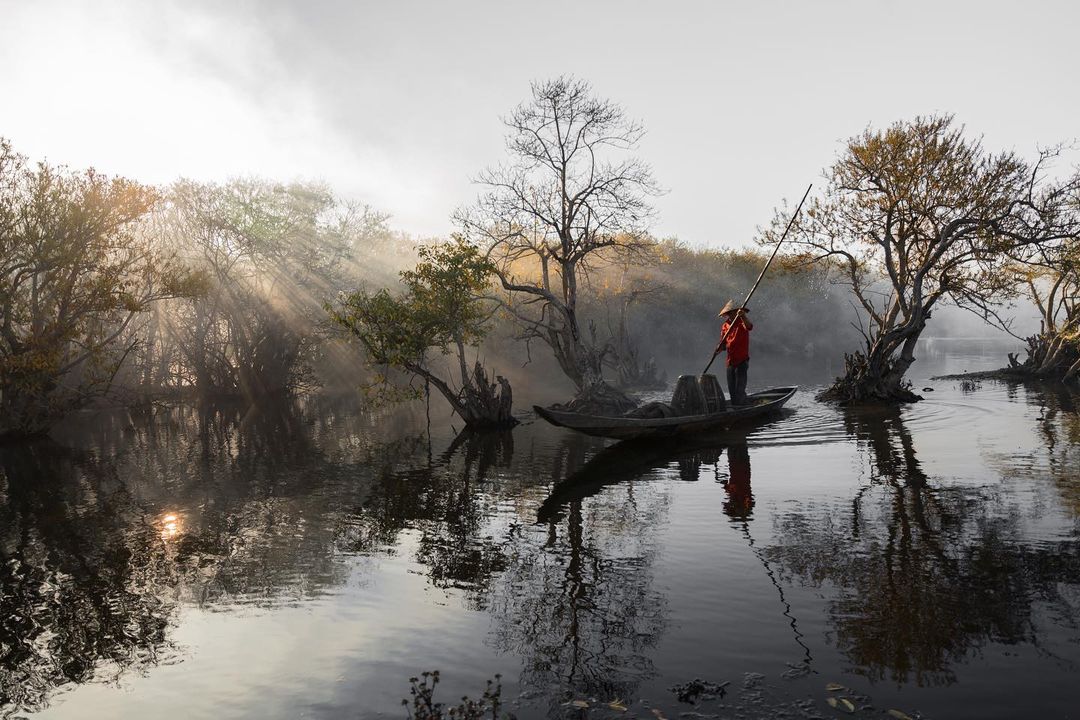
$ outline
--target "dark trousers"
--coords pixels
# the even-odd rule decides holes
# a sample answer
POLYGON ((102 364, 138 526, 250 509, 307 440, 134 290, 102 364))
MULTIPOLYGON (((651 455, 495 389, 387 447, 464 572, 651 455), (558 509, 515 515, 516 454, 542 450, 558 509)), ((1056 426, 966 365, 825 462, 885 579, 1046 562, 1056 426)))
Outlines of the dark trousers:
POLYGON ((738 365, 733 367, 727 367, 727 382, 729 390, 729 394, 732 404, 737 405, 741 405, 746 403, 746 391, 749 361, 748 359, 738 365))

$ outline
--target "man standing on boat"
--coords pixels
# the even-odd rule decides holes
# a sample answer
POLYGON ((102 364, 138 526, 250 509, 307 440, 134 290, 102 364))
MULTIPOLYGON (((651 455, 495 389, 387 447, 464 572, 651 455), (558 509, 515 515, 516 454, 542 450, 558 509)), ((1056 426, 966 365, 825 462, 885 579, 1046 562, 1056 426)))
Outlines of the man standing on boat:
POLYGON ((744 307, 736 308, 732 301, 728 301, 718 315, 725 318, 721 331, 720 342, 716 349, 716 353, 727 351, 727 380, 730 398, 733 405, 743 405, 746 401, 746 391, 749 360, 749 334, 753 326, 746 316, 748 309, 744 307))

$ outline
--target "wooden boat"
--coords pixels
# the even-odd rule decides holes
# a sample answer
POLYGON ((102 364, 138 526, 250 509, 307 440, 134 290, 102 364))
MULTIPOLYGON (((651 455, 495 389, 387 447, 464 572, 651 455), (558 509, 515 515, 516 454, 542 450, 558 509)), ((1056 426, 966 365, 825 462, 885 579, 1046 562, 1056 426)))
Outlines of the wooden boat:
POLYGON ((798 390, 797 386, 775 388, 748 395, 746 404, 715 412, 659 418, 640 418, 616 416, 595 416, 535 406, 534 411, 549 423, 591 435, 619 439, 674 437, 733 427, 779 410, 798 390))

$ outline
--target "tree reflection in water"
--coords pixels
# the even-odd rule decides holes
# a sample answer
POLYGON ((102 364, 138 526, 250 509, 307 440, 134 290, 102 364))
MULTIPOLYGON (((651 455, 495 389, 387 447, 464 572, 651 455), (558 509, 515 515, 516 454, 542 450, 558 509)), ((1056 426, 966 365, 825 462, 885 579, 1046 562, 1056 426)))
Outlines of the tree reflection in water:
POLYGON ((32 710, 44 706, 52 690, 61 685, 108 677, 126 669, 152 664, 170 653, 167 632, 174 602, 161 589, 171 580, 172 570, 165 558, 159 530, 131 511, 130 494, 123 485, 87 458, 44 442, 24 449, 0 448, 0 480, 3 484, 0 509, 0 715, 17 708, 32 710), (118 521, 125 527, 117 533, 118 521))
POLYGON ((455 438, 444 452, 412 467, 402 468, 399 460, 389 458, 384 463, 363 504, 357 508, 342 538, 342 547, 361 552, 399 546, 402 532, 415 531, 418 536, 415 560, 426 567, 429 581, 437 587, 463 589, 473 609, 482 609, 486 602, 485 593, 493 579, 505 566, 504 549, 489 526, 498 501, 491 471, 508 468, 513 458, 514 444, 511 432, 479 433, 464 431, 455 438))
MULTIPOLYGON (((745 433, 710 437, 693 444, 636 444, 605 449, 598 440, 542 430, 436 439, 420 434, 421 417, 399 423, 357 413, 348 403, 312 400, 245 411, 229 407, 171 410, 150 418, 98 418, 78 442, 0 449, 0 716, 42 708, 57 689, 186 656, 169 641, 181 605, 256 611, 318 600, 376 565, 357 556, 398 555, 431 586, 491 619, 486 644, 523 664, 517 684, 542 695, 554 716, 568 698, 632 699, 659 670, 653 663, 671 611, 656 578, 660 536, 680 480, 724 479, 723 512, 758 557, 781 599, 767 623, 783 612, 811 662, 785 594, 792 576, 807 585, 835 587, 828 616, 835 643, 859 674, 926 684, 953 682, 957 664, 988 643, 1038 643, 1040 654, 1054 652, 1047 633, 1073 622, 1080 572, 1076 533, 1035 542, 1024 522, 1040 510, 1010 505, 1007 492, 943 482, 924 471, 916 452, 916 439, 897 412, 847 412, 842 419, 870 469, 860 491, 838 509, 813 500, 777 519, 777 539, 766 544, 751 482, 751 453, 745 433)), ((1037 481, 1066 498, 1076 498, 1079 437, 1074 393, 1032 393, 1026 396, 1039 407, 1040 452, 1030 457, 1004 453, 990 464, 1006 477, 1037 481)))
POLYGON ((653 583, 652 568, 656 558, 655 529, 662 524, 670 500, 660 487, 643 490, 635 480, 643 473, 633 457, 621 471, 619 453, 603 452, 586 464, 584 450, 593 441, 580 437, 566 437, 550 464, 553 493, 541 506, 539 524, 511 531, 506 552, 509 565, 494 590, 490 611, 494 620, 491 641, 499 651, 516 653, 522 660, 521 685, 543 693, 550 704, 549 713, 559 716, 559 703, 571 698, 594 697, 606 700, 631 697, 641 682, 655 674, 650 652, 665 628, 667 599, 653 583), (602 488, 617 484, 615 492, 599 493, 602 488))
MULTIPOLYGON (((643 681, 656 674, 651 653, 667 623, 667 598, 653 583, 652 572, 658 547, 651 541, 668 510, 671 479, 694 482, 711 470, 724 485, 727 497, 722 508, 755 551, 778 592, 784 612, 809 663, 810 655, 783 593, 767 560, 757 550, 749 528, 754 504, 747 433, 757 425, 738 431, 672 441, 621 443, 602 450, 583 465, 557 463, 552 490, 537 512, 538 523, 547 528, 548 542, 542 554, 531 548, 516 552, 506 581, 500 584, 505 596, 495 610, 497 621, 495 636, 499 649, 513 650, 525 658, 521 684, 540 690, 551 699, 550 714, 558 716, 557 702, 573 697, 632 698, 643 681), (727 454, 727 478, 721 476, 722 455, 727 454), (661 482, 649 483, 659 469, 661 482)), ((585 443, 581 438, 567 438, 567 443, 585 443)), ((569 448, 563 456, 576 456, 569 448)), ((528 546, 524 539, 514 547, 528 546)))
MULTIPOLYGON (((317 596, 346 577, 341 555, 335 552, 348 507, 361 504, 369 485, 363 481, 369 449, 354 440, 373 435, 366 419, 324 405, 306 416, 292 403, 242 411, 225 407, 212 410, 174 409, 151 421, 132 423, 128 417, 95 418, 89 436, 79 435, 93 450, 71 450, 51 442, 0 448, 0 714, 44 708, 53 692, 63 685, 117 677, 121 672, 180 656, 168 639, 179 601, 221 608, 274 606, 317 596), (329 461, 344 446, 358 462, 348 464, 329 461)), ((400 461, 411 449, 382 446, 378 454, 386 462, 400 461)))
POLYGON ((842 511, 814 507, 779 518, 776 544, 765 549, 766 557, 810 586, 833 585, 837 592, 829 610, 837 647, 854 663, 853 671, 874 680, 883 679, 927 685, 950 684, 956 680, 955 666, 987 643, 1038 643, 1035 605, 1042 602, 1058 608, 1060 617, 1071 617, 1068 603, 1060 594, 1060 584, 1080 581, 1080 555, 1075 541, 1033 545, 1026 543, 1015 511, 994 506, 994 498, 979 489, 937 486, 920 465, 911 433, 897 410, 848 410, 844 416, 845 428, 866 451, 871 463, 869 481, 842 511))
POLYGON ((565 436, 554 446, 516 448, 512 434, 462 434, 434 454, 428 437, 381 437, 379 423, 327 402, 316 406, 268 405, 251 412, 234 408, 174 409, 155 418, 96 420, 82 452, 48 444, 0 453, 0 589, 4 611, 0 623, 0 708, 31 710, 43 707, 55 689, 184 655, 168 641, 180 604, 253 609, 309 601, 342 584, 354 567, 347 559, 356 555, 409 552, 434 586, 452 591, 470 608, 487 610, 492 618, 491 646, 522 657, 521 686, 541 690, 554 704, 570 696, 629 697, 654 671, 650 654, 665 626, 667 600, 651 579, 657 548, 653 533, 665 522, 668 486, 636 482, 653 466, 680 464, 686 479, 697 479, 702 461, 717 463, 720 451, 706 448, 690 458, 663 451, 645 462, 631 454, 624 472, 612 474, 610 461, 585 463, 600 444, 589 438, 565 436), (525 521, 548 489, 569 476, 578 482, 572 496, 540 525, 525 521), (624 483, 596 497, 588 497, 589 467, 600 468, 599 477, 624 483))
POLYGON ((1038 421, 1038 430, 1046 448, 1045 471, 1059 489, 1065 507, 1069 508, 1074 517, 1080 518, 1080 410, 1080 393, 1075 386, 1045 383, 1030 387, 1028 397, 1030 402, 1040 408, 1041 412, 1038 421))

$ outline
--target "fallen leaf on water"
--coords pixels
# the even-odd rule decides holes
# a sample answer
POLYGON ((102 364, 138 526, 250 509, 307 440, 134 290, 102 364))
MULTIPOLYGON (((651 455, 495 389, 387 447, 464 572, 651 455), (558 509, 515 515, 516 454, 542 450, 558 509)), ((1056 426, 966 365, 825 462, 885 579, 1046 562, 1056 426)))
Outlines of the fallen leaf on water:
POLYGON ((846 698, 841 698, 840 702, 843 706, 848 712, 855 712, 855 706, 851 701, 846 698))
POLYGON ((658 720, 667 720, 666 716, 659 709, 653 708, 652 712, 657 719, 658 720))
POLYGON ((831 696, 826 698, 827 703, 834 708, 838 708, 839 704, 836 698, 831 696))
POLYGON ((615 699, 607 704, 610 709, 620 711, 625 711, 628 709, 626 705, 624 705, 621 699, 615 699))
POLYGON ((888 714, 897 720, 913 720, 909 715, 899 710, 893 709, 888 710, 888 714))
POLYGON ((584 700, 575 700, 570 703, 573 707, 580 708, 589 708, 590 704, 584 700))
POLYGON ((826 685, 826 690, 831 692, 844 690, 847 688, 839 683, 831 682, 826 685))

